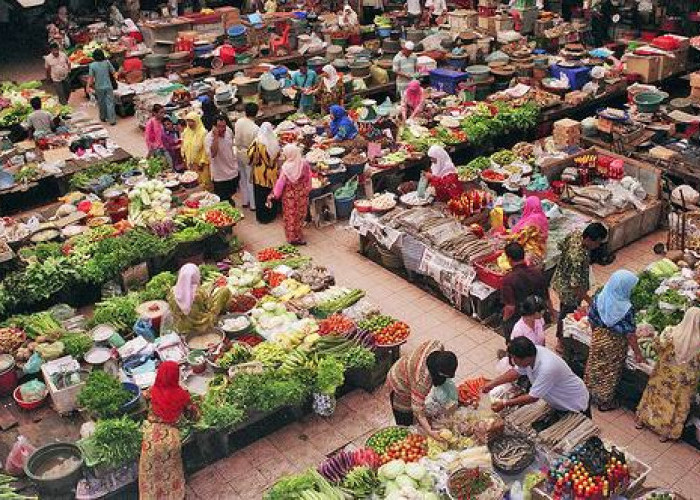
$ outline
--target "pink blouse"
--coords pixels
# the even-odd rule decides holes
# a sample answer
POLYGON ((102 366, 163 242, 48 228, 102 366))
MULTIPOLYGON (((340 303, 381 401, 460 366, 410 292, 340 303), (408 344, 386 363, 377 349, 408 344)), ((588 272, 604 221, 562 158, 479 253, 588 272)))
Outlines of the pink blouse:
POLYGON ((544 346, 545 342, 544 326, 545 324, 544 319, 537 319, 534 324, 534 329, 531 329, 522 318, 514 325, 511 335, 511 340, 517 337, 524 336, 531 340, 535 345, 544 346))
POLYGON ((147 122, 145 128, 145 139, 147 148, 149 152, 155 150, 164 148, 163 141, 164 126, 161 121, 152 116, 147 122))
MULTIPOLYGON (((279 177, 276 183, 273 190, 273 196, 278 199, 281 198, 283 192, 285 187, 288 180, 286 176, 281 169, 279 177)), ((311 184, 311 171, 308 162, 304 162, 303 170, 301 176, 295 184, 299 184, 303 186, 307 186, 310 190, 311 184)))

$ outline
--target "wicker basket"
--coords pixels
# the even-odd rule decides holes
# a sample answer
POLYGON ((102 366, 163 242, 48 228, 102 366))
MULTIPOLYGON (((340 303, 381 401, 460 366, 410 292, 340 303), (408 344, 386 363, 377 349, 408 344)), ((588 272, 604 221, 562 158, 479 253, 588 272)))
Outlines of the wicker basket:
POLYGON ((396 253, 378 244, 377 249, 380 259, 382 265, 387 268, 396 270, 404 268, 402 257, 396 253))

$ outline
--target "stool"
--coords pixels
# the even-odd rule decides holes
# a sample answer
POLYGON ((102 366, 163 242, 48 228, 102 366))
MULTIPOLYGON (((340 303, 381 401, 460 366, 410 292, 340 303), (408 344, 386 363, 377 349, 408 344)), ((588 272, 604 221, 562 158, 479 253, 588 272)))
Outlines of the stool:
POLYGON ((318 228, 333 224, 337 221, 334 196, 331 192, 310 200, 310 214, 311 220, 316 226, 318 228))

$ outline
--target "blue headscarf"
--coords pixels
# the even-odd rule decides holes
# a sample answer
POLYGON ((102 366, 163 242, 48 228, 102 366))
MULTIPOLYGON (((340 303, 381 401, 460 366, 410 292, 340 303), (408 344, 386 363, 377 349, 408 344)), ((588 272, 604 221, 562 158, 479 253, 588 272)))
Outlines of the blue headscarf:
POLYGON ((622 320, 632 307, 630 296, 639 279, 635 274, 627 270, 617 270, 610 278, 602 290, 595 299, 595 305, 601 319, 606 326, 612 327, 622 320))
POLYGON ((358 131, 355 125, 347 115, 346 109, 339 105, 334 105, 330 107, 330 112, 332 119, 330 123, 330 136, 339 140, 349 140, 354 139, 357 135, 358 131))

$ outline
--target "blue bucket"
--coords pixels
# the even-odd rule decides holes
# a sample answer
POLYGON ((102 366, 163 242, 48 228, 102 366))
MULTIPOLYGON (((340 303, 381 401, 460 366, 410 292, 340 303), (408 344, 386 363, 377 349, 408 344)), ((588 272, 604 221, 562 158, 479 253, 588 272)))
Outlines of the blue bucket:
POLYGON ((303 11, 295 11, 292 13, 295 18, 301 20, 306 20, 307 18, 307 12, 303 11))
POLYGON ((381 38, 389 38, 391 34, 391 28, 377 28, 377 35, 381 38))
POLYGON ((231 37, 238 37, 243 35, 247 32, 245 26, 241 25, 235 25, 230 27, 227 31, 228 36, 231 37))
POLYGON ((354 202, 356 198, 356 194, 351 197, 347 198, 335 198, 336 216, 339 219, 345 219, 349 218, 354 206, 354 202))

